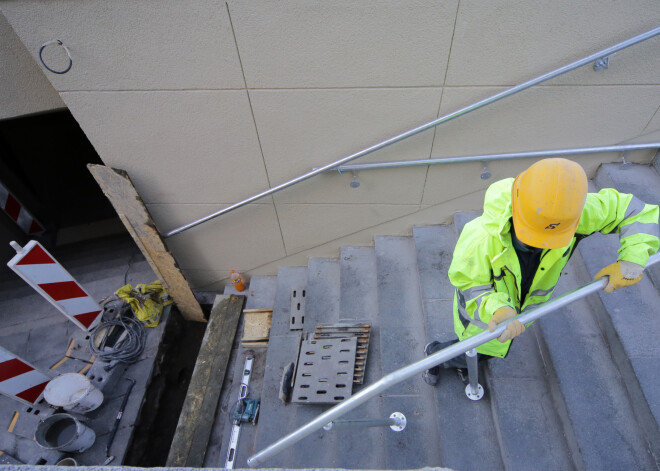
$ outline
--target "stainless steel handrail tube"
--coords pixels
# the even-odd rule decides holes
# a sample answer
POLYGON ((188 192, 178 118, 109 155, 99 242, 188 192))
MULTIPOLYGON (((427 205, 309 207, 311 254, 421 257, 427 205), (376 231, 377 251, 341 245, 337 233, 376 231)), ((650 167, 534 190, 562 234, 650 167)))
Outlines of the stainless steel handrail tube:
MULTIPOLYGON (((375 383, 325 412, 303 426, 247 459, 247 464, 253 467, 281 451, 285 448, 292 445, 346 413, 362 404, 372 397, 394 385, 421 373, 426 370, 449 360, 500 336, 510 321, 516 319, 525 324, 536 320, 550 313, 590 294, 598 292, 606 286, 608 278, 601 278, 518 316, 500 325, 492 332, 486 331, 452 345, 425 358, 393 372, 385 376, 375 383)), ((647 267, 660 262, 660 254, 656 254, 649 259, 647 267)))
POLYGON ((359 419, 337 420, 325 425, 324 428, 326 431, 337 429, 359 428, 380 427, 397 425, 400 423, 400 419, 388 417, 389 418, 371 418, 359 419))
POLYGON ((170 231, 162 237, 167 238, 175 235, 209 220, 222 215, 301 182, 326 171, 376 151, 460 116, 531 87, 604 57, 660 34, 660 26, 651 30, 619 43, 552 71, 453 112, 360 151, 269 189, 228 207, 170 231))
POLYGON ((384 162, 377 162, 361 164, 342 165, 338 167, 325 171, 325 173, 336 172, 340 173, 375 169, 433 165, 438 164, 448 164, 470 162, 485 162, 499 160, 505 160, 525 158, 547 157, 596 153, 626 151, 647 149, 660 148, 660 142, 589 147, 532 151, 509 153, 488 154, 430 159, 384 162))

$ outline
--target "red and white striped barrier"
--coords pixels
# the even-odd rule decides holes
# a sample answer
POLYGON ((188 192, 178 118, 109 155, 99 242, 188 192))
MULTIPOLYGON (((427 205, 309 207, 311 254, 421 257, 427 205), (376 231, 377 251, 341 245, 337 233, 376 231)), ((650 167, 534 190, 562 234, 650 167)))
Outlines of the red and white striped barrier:
POLYGON ((15 221, 20 228, 28 235, 37 235, 43 233, 45 229, 43 227, 5 186, 0 181, 0 207, 11 219, 15 221))
POLYGON ((101 320, 102 309, 74 278, 36 241, 32 240, 23 248, 15 242, 9 243, 18 253, 6 264, 17 274, 80 328, 86 331, 92 330, 101 320))
POLYGON ((0 394, 7 396, 30 405, 34 404, 40 397, 51 378, 4 348, 0 347, 0 394))

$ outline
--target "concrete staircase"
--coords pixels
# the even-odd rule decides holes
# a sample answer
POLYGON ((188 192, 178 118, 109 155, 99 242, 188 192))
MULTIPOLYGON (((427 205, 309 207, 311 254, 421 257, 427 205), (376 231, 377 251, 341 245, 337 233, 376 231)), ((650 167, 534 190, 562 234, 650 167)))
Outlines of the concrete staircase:
MULTIPOLYGON (((278 468, 410 469, 442 466, 458 470, 586 469, 591 470, 660 470, 660 284, 660 266, 656 268, 637 285, 612 294, 602 293, 585 298, 538 321, 516 340, 506 360, 494 359, 481 367, 480 380, 487 393, 478 403, 466 399, 463 383, 454 370, 443 370, 437 387, 427 386, 420 376, 396 385, 343 418, 387 417, 396 410, 405 413, 409 424, 399 434, 386 428, 318 431, 267 461, 262 467, 278 468)), ((458 212, 453 225, 414 227, 412 237, 377 236, 373 247, 343 247, 339 259, 311 258, 307 267, 281 267, 276 277, 253 277, 248 293, 247 308, 274 307, 269 348, 255 353, 255 379, 249 396, 262 398, 258 427, 243 426, 236 466, 245 467, 247 458, 327 410, 329 406, 284 404, 277 398, 283 366, 295 360, 300 333, 289 331, 290 293, 294 288, 306 287, 306 332, 319 323, 351 319, 370 320, 373 326, 365 382, 368 386, 386 374, 422 358, 424 345, 430 340, 454 338, 451 311, 453 290, 446 276, 457 237, 465 223, 478 215, 458 212)), ((595 235, 582 241, 562 276, 554 297, 589 283, 596 272, 617 258, 618 235, 595 235)), ((615 164, 602 166, 592 184, 598 187, 606 186, 633 193, 649 203, 660 204, 660 177, 653 167, 637 165, 623 171, 615 164)), ((227 418, 236 399, 245 352, 237 347, 233 386, 227 389, 205 465, 223 467, 231 424, 227 418)))

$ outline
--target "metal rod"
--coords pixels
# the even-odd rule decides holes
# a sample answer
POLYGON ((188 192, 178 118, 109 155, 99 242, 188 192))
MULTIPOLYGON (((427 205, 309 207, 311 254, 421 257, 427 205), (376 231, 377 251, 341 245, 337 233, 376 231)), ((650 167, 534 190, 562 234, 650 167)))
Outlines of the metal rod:
POLYGON ((400 424, 400 420, 396 418, 389 418, 375 418, 339 420, 336 420, 324 426, 325 430, 337 429, 356 428, 381 427, 400 424))
MULTIPOLYGON (((362 390, 350 398, 333 407, 308 423, 262 450, 248 458, 247 464, 253 467, 318 430, 339 417, 362 404, 372 397, 389 388, 424 371, 447 361, 500 336, 506 328, 509 322, 516 320, 527 324, 588 295, 602 290, 607 284, 608 279, 606 277, 594 281, 584 286, 498 325, 493 332, 486 331, 450 346, 412 364, 388 374, 372 385, 362 390)), ((660 254, 656 254, 648 260, 647 267, 660 262, 660 254)))
POLYGON ((631 46, 660 34, 660 26, 651 30, 592 54, 586 57, 489 97, 386 140, 336 161, 269 189, 228 207, 170 231, 162 237, 167 238, 175 235, 209 220, 229 212, 294 185, 326 171, 386 147, 460 116, 558 76, 582 66, 631 46))
POLYGON ((468 375, 469 379, 469 386, 473 395, 477 395, 478 391, 479 382, 478 381, 478 371, 477 352, 474 348, 465 353, 467 362, 468 375))
POLYGON ((337 171, 338 173, 387 168, 394 168, 443 164, 449 164, 471 162, 483 162, 514 159, 586 154, 660 148, 660 142, 604 146, 564 149, 542 150, 511 153, 505 153, 463 156, 434 159, 425 159, 401 161, 383 162, 378 162, 359 164, 344 165, 325 171, 328 173, 337 171))

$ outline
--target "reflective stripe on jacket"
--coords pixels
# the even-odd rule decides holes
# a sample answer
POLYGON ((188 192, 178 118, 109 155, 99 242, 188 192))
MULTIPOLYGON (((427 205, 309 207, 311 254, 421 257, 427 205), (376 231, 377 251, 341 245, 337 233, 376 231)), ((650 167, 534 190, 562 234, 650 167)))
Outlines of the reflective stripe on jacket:
MULTIPOLYGON (((620 193, 612 189, 604 189, 597 193, 589 193, 574 237, 568 246, 556 249, 546 249, 542 252, 539 266, 524 302, 521 306, 521 270, 511 237, 511 190, 514 179, 510 178, 496 182, 489 187, 485 195, 484 214, 465 225, 457 243, 448 275, 456 290, 454 298, 454 327, 460 341, 486 330, 493 313, 500 307, 509 306, 519 313, 549 300, 563 270, 579 240, 595 232, 610 233, 618 231, 621 245, 618 258, 645 266, 650 256, 658 251, 660 244, 660 234, 658 228, 659 209, 657 205, 645 204, 632 195, 620 193)), ((512 341, 501 343, 496 339, 477 348, 478 352, 492 356, 505 357, 512 341)))

